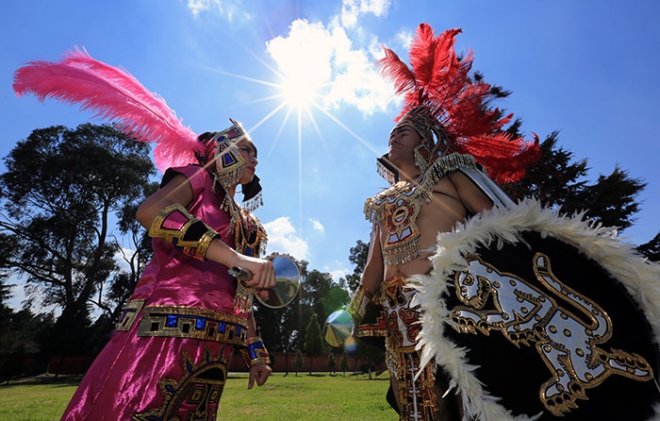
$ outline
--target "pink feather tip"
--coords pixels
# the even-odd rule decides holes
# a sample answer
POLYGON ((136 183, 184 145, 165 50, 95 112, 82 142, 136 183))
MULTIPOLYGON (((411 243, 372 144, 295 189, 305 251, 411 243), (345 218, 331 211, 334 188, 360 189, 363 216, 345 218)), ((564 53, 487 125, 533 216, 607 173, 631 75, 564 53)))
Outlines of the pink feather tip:
POLYGON ((138 141, 155 143, 154 156, 157 167, 162 171, 169 167, 185 165, 196 162, 194 151, 203 149, 194 132, 184 125, 174 112, 158 94, 150 92, 133 76, 124 69, 114 67, 93 58, 82 48, 77 48, 65 54, 60 62, 33 61, 15 71, 13 88, 19 97, 28 94, 34 94, 40 102, 49 97, 60 102, 80 105, 81 109, 92 111, 94 118, 105 120, 116 120, 118 128, 138 141))

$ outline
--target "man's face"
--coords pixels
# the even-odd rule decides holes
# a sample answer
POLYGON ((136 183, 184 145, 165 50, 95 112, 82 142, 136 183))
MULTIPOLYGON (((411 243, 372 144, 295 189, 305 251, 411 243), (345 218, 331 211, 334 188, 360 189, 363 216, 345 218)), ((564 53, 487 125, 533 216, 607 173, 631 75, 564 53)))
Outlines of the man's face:
POLYGON ((390 135, 388 157, 392 163, 400 167, 408 165, 414 165, 414 156, 413 149, 421 143, 421 137, 416 130, 411 127, 406 125, 395 128, 390 135))

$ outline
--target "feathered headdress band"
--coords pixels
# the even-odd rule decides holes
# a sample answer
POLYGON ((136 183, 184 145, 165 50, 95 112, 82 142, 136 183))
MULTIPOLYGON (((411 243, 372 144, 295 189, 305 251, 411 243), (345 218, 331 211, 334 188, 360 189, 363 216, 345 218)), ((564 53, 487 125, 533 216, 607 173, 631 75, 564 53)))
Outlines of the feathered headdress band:
POLYGON ((393 80, 396 94, 404 95, 404 108, 395 120, 397 126, 410 125, 418 131, 431 151, 429 165, 441 154, 448 150, 472 155, 487 168, 491 177, 497 182, 514 182, 524 175, 525 168, 541 158, 537 138, 531 143, 502 131, 503 126, 511 121, 512 114, 502 117, 498 109, 488 109, 488 102, 494 98, 490 85, 482 81, 475 81, 470 76, 473 60, 472 53, 460 59, 454 50, 455 38, 461 29, 447 30, 436 37, 431 27, 424 23, 419 25, 409 53, 411 68, 391 50, 384 47, 385 57, 378 62, 381 73, 393 80))

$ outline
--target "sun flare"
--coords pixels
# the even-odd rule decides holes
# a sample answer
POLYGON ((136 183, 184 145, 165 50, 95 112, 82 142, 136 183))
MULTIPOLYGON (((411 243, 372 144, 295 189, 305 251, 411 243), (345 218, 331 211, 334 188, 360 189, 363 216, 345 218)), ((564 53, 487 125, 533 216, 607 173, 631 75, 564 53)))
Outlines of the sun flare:
POLYGON ((309 107, 319 95, 324 85, 328 83, 329 75, 328 70, 310 57, 303 57, 295 50, 288 50, 281 59, 279 64, 282 72, 281 76, 283 80, 279 85, 285 103, 291 106, 300 107, 309 107))
POLYGON ((314 101, 318 94, 320 86, 317 82, 312 79, 301 74, 302 77, 290 77, 280 85, 284 102, 288 105, 296 107, 309 107, 314 101))

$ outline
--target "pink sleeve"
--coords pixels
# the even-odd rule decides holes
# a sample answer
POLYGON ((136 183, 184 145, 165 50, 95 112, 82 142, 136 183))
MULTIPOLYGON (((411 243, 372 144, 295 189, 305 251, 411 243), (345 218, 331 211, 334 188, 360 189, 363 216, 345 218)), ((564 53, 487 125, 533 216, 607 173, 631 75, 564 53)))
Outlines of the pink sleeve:
POLYGON ((203 168, 196 165, 188 165, 188 166, 168 168, 163 178, 163 185, 176 174, 173 173, 178 173, 184 175, 188 180, 192 187, 194 197, 198 197, 202 194, 206 184, 207 179, 211 175, 203 168))

